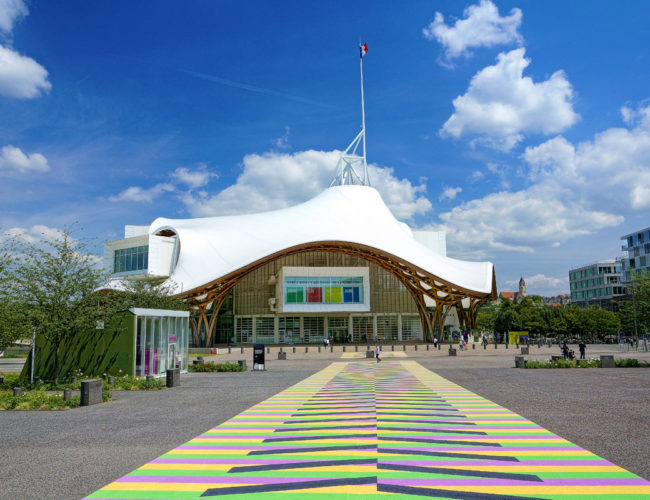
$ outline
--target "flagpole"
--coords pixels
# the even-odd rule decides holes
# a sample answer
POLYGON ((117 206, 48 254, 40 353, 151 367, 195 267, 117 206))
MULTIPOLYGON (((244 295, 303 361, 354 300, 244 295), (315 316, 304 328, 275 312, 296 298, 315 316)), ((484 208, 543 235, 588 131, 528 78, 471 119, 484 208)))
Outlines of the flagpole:
POLYGON ((363 145, 363 152, 364 174, 364 185, 369 185, 369 181, 368 177, 366 157, 366 145, 365 122, 365 109, 364 98, 363 75, 363 65, 362 67, 363 54, 360 53, 360 71, 361 93, 362 119, 363 145))

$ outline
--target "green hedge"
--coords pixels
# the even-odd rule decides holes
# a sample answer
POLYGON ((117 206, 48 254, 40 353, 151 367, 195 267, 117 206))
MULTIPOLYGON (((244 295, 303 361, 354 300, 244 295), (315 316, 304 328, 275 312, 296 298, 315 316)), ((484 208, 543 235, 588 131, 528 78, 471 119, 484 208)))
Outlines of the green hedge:
MULTIPOLYGON (((527 360, 525 363, 525 368, 534 369, 567 368, 601 368, 601 361, 597 359, 583 360, 565 360, 561 359, 554 361, 545 361, 527 360)), ((649 367, 648 363, 641 363, 636 359, 625 358, 621 359, 615 359, 615 367, 649 367)))
POLYGON ((217 364, 213 362, 208 362, 201 364, 195 364, 189 365, 189 372, 239 372, 244 371, 244 368, 237 363, 228 362, 217 364))

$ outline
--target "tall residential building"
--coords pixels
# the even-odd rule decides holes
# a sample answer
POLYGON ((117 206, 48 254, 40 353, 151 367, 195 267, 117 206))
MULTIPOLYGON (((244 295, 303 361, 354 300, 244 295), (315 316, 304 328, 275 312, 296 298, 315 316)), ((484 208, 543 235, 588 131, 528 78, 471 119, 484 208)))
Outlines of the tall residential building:
POLYGON ((604 308, 612 309, 612 299, 617 298, 625 294, 625 289, 621 282, 621 261, 617 259, 611 259, 607 260, 603 260, 573 269, 569 271, 571 298, 571 302, 576 304, 581 307, 585 307, 591 305, 598 305, 604 308))
POLYGON ((639 270, 648 270, 650 267, 650 227, 622 236, 621 239, 626 242, 622 247, 623 252, 622 263, 622 279, 623 283, 631 281, 633 277, 632 273, 639 270))

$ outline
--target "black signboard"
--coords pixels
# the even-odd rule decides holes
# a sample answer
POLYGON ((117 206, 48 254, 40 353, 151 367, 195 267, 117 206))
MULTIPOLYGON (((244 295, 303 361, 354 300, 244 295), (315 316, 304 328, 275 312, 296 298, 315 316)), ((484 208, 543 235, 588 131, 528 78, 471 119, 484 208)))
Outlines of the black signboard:
POLYGON ((253 370, 265 370, 265 359, 264 344, 254 344, 253 349, 253 370))

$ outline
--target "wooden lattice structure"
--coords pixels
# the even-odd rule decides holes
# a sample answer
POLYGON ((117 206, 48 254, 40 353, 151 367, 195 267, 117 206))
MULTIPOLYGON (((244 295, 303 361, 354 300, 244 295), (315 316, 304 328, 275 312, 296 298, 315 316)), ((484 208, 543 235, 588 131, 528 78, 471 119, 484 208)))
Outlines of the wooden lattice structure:
POLYGON ((203 326, 206 333, 206 340, 208 347, 211 342, 211 333, 214 329, 221 306, 228 295, 242 278, 281 257, 311 252, 329 252, 345 254, 360 258, 373 263, 396 277, 412 296, 417 306, 422 323, 425 339, 432 340, 435 324, 442 333, 444 318, 451 307, 455 308, 460 322, 466 328, 476 328, 476 316, 482 304, 497 297, 494 269, 492 273, 492 290, 488 293, 481 293, 466 289, 432 274, 395 256, 372 247, 356 243, 337 241, 322 241, 294 246, 267 256, 197 288, 178 294, 187 301, 188 305, 198 310, 198 318, 192 327, 196 336, 203 326), (431 316, 426 303, 426 298, 432 299, 436 303, 431 316), (206 314, 211 309, 211 315, 206 314))

